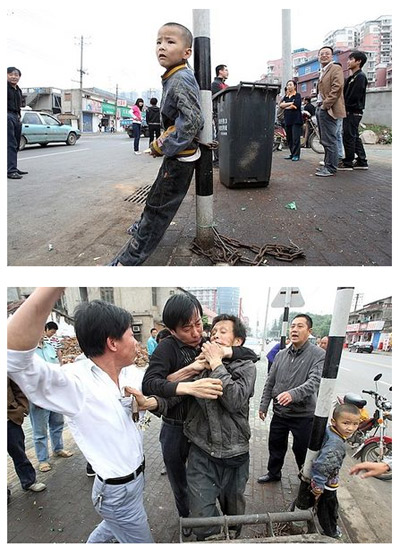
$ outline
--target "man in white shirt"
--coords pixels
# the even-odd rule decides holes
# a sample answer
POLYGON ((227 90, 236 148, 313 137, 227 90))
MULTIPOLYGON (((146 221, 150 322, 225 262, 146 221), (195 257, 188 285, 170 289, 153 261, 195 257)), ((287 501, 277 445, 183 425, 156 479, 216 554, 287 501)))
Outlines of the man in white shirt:
MULTIPOLYGON (((75 312, 75 330, 79 344, 88 359, 60 367, 47 362, 34 353, 49 313, 65 288, 37 288, 16 312, 8 323, 8 373, 31 401, 49 410, 57 411, 66 415, 70 430, 79 448, 96 472, 92 494, 94 507, 103 520, 89 536, 88 543, 104 543, 116 540, 120 543, 148 543, 153 541, 143 503, 144 475, 144 463, 142 434, 133 418, 132 399, 134 394, 140 410, 157 408, 157 400, 153 397, 144 397, 139 391, 128 386, 129 378, 120 379, 121 370, 133 363, 137 345, 132 329, 132 316, 125 310, 103 301, 94 301, 80 305, 75 312)), ((188 385, 184 392, 207 398, 216 398, 223 393, 220 381, 207 379, 199 387, 188 385)))

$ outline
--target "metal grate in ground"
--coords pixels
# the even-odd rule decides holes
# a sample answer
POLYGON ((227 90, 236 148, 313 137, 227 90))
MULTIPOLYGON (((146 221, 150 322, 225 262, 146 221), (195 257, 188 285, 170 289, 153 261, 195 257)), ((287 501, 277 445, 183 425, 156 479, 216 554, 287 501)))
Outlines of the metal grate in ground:
POLYGON ((148 195, 152 186, 153 185, 146 185, 137 189, 134 193, 130 195, 126 198, 123 200, 137 204, 144 204, 146 201, 148 195))

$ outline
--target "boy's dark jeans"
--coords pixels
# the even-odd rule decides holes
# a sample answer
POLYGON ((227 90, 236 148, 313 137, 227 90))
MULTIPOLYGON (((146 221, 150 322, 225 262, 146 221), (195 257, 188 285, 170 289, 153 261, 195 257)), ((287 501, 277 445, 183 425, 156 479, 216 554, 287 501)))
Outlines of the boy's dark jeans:
POLYGON ((363 165, 367 165, 366 154, 361 140, 359 134, 359 126, 362 116, 350 113, 348 113, 346 118, 343 121, 343 141, 345 152, 345 157, 343 160, 343 164, 351 167, 356 154, 357 155, 359 164, 363 165))
POLYGON ((170 158, 165 158, 162 164, 157 177, 149 193, 144 210, 141 216, 136 236, 130 242, 123 253, 118 256, 118 261, 125 266, 134 266, 141 265, 151 254, 155 250, 179 208, 189 188, 194 173, 195 162, 183 162, 170 158))
MULTIPOLYGON (((212 461, 205 452, 192 443, 190 448, 187 473, 190 513, 190 517, 204 517, 221 516, 217 506, 217 499, 224 515, 238 515, 245 514, 245 497, 244 493, 249 475, 249 459, 239 466, 230 466, 212 461)), ((199 527, 193 530, 198 540, 203 540, 209 536, 220 532, 220 526, 199 527)), ((242 525, 233 525, 228 528, 236 533, 237 538, 240 533, 242 525)))
POLYGON ((25 451, 25 438, 22 426, 15 424, 12 420, 7 420, 7 451, 13 461, 15 469, 23 489, 26 490, 36 481, 36 473, 33 466, 27 457, 25 451))
POLYGON ((317 508, 317 512, 318 520, 325 534, 331 537, 335 537, 337 533, 338 509, 337 493, 338 492, 324 489, 324 490, 318 501, 317 508))
POLYGON ((160 434, 160 440, 164 461, 171 487, 175 497, 175 501, 179 516, 184 517, 189 517, 189 507, 188 490, 186 474, 186 464, 188 456, 190 444, 183 432, 183 423, 163 418, 163 421, 160 434))

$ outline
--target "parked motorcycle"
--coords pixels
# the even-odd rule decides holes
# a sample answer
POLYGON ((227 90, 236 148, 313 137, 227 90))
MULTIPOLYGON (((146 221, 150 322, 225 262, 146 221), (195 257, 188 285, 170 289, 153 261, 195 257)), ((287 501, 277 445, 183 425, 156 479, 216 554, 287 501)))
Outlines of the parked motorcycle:
POLYGON ((307 142, 307 146, 310 146, 315 153, 319 154, 324 154, 324 148, 320 141, 319 131, 316 116, 312 116, 309 112, 304 110, 302 113, 304 123, 310 127, 310 131, 307 142))
MULTIPOLYGON (((307 142, 307 146, 311 147, 313 151, 319 154, 324 154, 324 148, 320 142, 319 131, 317 123, 316 117, 311 115, 308 111, 302 111, 304 124, 309 126, 311 130, 308 136, 307 142)), ((287 139, 286 132, 283 126, 279 123, 275 123, 273 147, 273 151, 282 151, 284 148, 288 148, 288 144, 287 139)))
MULTIPOLYGON (((355 433, 348 441, 351 446, 356 449, 352 456, 362 461, 381 462, 383 458, 392 455, 392 438, 386 435, 387 421, 392 421, 392 403, 378 392, 378 382, 381 378, 383 374, 379 374, 374 377, 375 385, 375 391, 371 390, 362 390, 362 393, 366 393, 374 398, 376 409, 372 417, 363 419, 355 433)), ((357 394, 349 393, 342 398, 338 398, 339 403, 349 403, 354 404, 363 410, 367 401, 357 394)), ((389 470, 376 478, 383 480, 392 480, 392 471, 389 470)), ((393 390, 390 386, 389 391, 393 390)))

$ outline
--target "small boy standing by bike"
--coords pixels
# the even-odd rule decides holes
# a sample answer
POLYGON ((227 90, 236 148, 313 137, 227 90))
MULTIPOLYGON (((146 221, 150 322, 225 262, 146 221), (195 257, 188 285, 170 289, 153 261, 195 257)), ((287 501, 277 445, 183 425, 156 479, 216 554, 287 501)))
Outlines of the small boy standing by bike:
POLYGON ((181 24, 170 22, 160 28, 157 39, 156 54, 160 65, 166 69, 162 77, 163 92, 160 106, 163 132, 150 146, 150 154, 155 157, 165 156, 156 179, 148 195, 145 207, 139 221, 134 223, 127 232, 133 236, 130 240, 109 265, 135 266, 141 265, 155 249, 170 224, 187 192, 194 172, 195 162, 200 156, 200 150, 195 140, 204 124, 200 106, 200 91, 192 70, 188 68, 186 63, 192 52, 193 37, 191 32, 181 24))
POLYGON ((342 534, 340 529, 337 525, 338 515, 337 489, 339 484, 339 471, 341 467, 346 453, 345 442, 357 429, 361 419, 359 407, 349 404, 337 405, 333 413, 330 426, 327 427, 320 452, 312 464, 311 490, 315 498, 316 509, 318 520, 325 535, 335 538, 340 538, 342 534))

